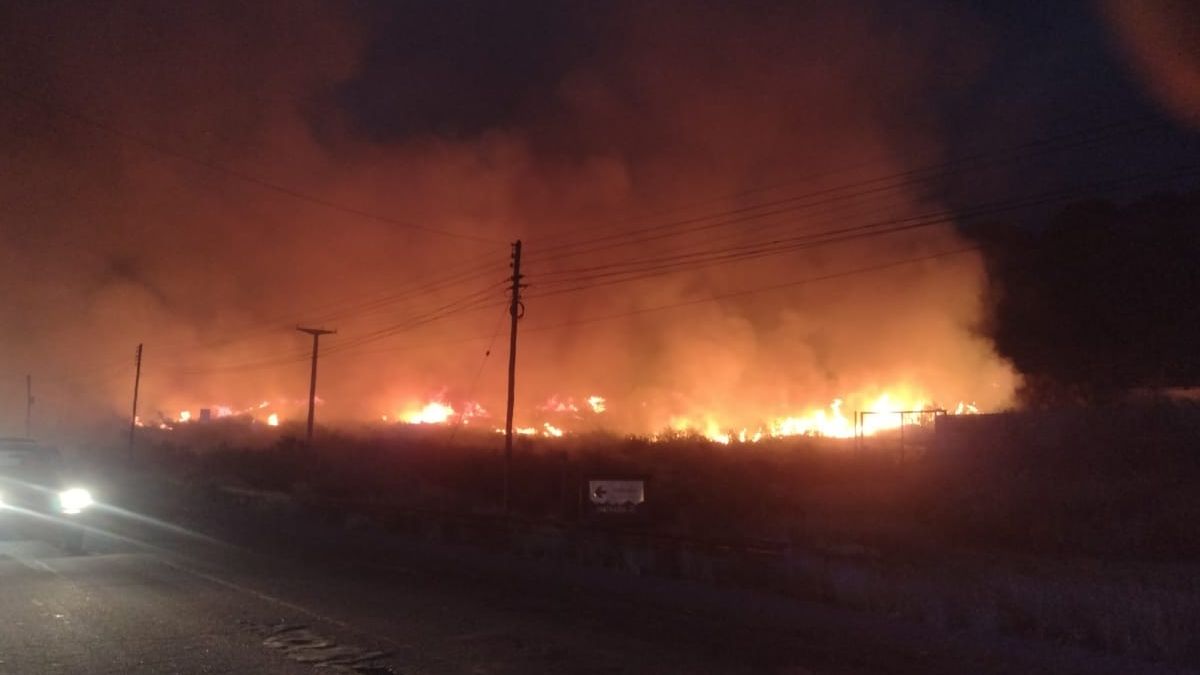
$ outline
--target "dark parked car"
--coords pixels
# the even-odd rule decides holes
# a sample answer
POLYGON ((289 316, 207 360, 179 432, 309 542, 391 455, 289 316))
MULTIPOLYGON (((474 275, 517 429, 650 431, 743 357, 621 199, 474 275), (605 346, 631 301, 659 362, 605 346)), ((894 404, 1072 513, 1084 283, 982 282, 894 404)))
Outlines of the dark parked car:
POLYGON ((86 514, 92 503, 92 496, 85 488, 66 482, 62 458, 56 449, 25 438, 0 438, 0 537, 4 535, 42 539, 60 546, 69 553, 82 553, 86 514))

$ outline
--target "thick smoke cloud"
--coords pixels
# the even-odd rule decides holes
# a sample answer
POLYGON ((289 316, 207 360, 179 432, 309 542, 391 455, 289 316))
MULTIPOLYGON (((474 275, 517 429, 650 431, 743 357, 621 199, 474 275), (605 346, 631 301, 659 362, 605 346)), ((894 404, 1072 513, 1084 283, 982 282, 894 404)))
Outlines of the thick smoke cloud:
MULTIPOLYGON (((980 312, 981 265, 972 253, 654 313, 641 310, 964 247, 952 224, 539 299, 556 271, 764 240, 766 226, 783 235, 940 211, 940 203, 916 189, 714 229, 576 257, 538 253, 553 243, 724 212, 913 168, 941 157, 932 91, 969 79, 983 58, 954 17, 910 15, 902 33, 881 13, 832 3, 818 9, 755 11, 666 3, 609 7, 590 50, 579 50, 483 124, 478 109, 451 130, 407 122, 396 134, 378 134, 379 119, 365 123, 363 74, 381 37, 366 18, 334 5, 288 3, 286 9, 129 3, 69 13, 35 5, 11 11, 4 37, 3 170, 0 188, 5 255, 2 371, 11 382, 33 371, 42 391, 38 412, 47 428, 87 416, 125 414, 135 344, 146 343, 145 417, 219 403, 242 408, 267 399, 294 420, 307 387, 306 337, 291 330, 297 323, 324 322, 339 329, 321 371, 322 420, 360 422, 439 395, 502 412, 504 343, 501 287, 488 307, 338 352, 345 345, 505 278, 509 240, 525 239, 530 288, 519 360, 518 422, 532 423, 546 398, 601 394, 610 400, 601 424, 624 431, 655 432, 676 415, 739 427, 858 394, 869 397, 897 387, 946 405, 965 399, 993 409, 1008 402, 1012 372, 974 331, 980 312), (454 271, 479 269, 480 278, 397 303, 354 309, 358 304, 454 271), (316 204, 232 175, 230 171, 403 222, 488 240, 456 239, 316 204)), ((391 97, 423 100, 451 70, 412 58, 391 97)), ((4 411, 16 411, 23 393, 13 384, 4 411)), ((472 106, 472 97, 454 90, 455 105, 472 106)))
POLYGON ((1200 126, 1200 8, 1186 0, 1145 0, 1141 2, 1123 2, 1108 0, 1104 4, 1113 32, 1130 57, 1129 61, 1158 100, 1179 119, 1195 128, 1200 126))

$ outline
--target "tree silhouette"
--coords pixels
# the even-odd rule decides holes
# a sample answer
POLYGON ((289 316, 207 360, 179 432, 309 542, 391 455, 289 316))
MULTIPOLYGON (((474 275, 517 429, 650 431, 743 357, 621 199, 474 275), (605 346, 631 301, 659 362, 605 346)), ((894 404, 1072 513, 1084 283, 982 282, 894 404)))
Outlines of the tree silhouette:
POLYGON ((1024 229, 996 224, 980 227, 970 233, 984 244, 989 280, 989 315, 982 328, 998 349, 1026 377, 1022 396, 1026 403, 1037 405, 1112 400, 1135 388, 1200 386, 1200 190, 1183 195, 1153 195, 1123 207, 1101 199, 1068 205, 1040 227, 1024 229))

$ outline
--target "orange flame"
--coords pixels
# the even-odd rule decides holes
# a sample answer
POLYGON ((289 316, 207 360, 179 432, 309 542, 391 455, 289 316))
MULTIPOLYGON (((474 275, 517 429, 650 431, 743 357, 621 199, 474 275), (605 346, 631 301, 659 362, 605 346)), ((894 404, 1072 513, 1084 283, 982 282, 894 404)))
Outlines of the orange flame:
POLYGON ((431 402, 418 409, 404 412, 396 416, 402 421, 409 424, 443 424, 456 414, 452 406, 439 402, 431 402))
MULTIPOLYGON (((757 442, 765 438, 778 438, 796 436, 813 436, 831 438, 852 438, 859 434, 868 436, 906 426, 927 424, 936 407, 923 396, 900 392, 907 389, 899 388, 891 392, 884 391, 856 412, 854 419, 847 418, 843 399, 834 399, 827 408, 812 409, 798 414, 775 417, 760 426, 738 428, 721 425, 712 414, 701 415, 698 419, 687 416, 677 416, 670 418, 668 426, 673 432, 698 434, 716 443, 728 444, 735 440, 739 442, 757 442)), ((971 403, 960 402, 953 410, 952 414, 974 414, 980 411, 971 403)))
POLYGON ((604 397, 597 395, 593 395, 585 399, 593 412, 597 414, 605 412, 606 408, 606 400, 604 397))

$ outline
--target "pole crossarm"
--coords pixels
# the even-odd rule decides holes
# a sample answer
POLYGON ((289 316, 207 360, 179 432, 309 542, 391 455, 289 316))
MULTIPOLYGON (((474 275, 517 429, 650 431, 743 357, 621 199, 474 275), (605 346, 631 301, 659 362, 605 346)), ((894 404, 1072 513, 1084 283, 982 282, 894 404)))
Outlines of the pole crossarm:
POLYGON ((306 431, 306 441, 308 445, 312 445, 315 414, 315 407, 317 372, 317 366, 319 346, 319 340, 322 335, 336 334, 337 330, 296 326, 297 331, 311 335, 313 340, 311 364, 310 387, 306 431))

